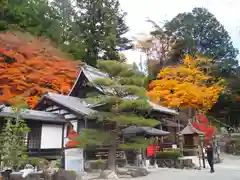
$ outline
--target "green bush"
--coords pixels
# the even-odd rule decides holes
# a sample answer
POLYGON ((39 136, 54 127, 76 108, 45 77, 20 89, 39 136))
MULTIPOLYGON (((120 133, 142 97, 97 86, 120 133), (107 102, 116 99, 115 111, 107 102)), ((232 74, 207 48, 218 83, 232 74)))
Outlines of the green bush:
POLYGON ((22 164, 22 166, 25 166, 26 164, 30 164, 34 166, 38 166, 41 162, 42 161, 44 160, 40 158, 31 157, 29 157, 25 159, 24 160, 22 164))
POLYGON ((176 159, 180 157, 181 155, 180 151, 165 151, 163 152, 159 152, 156 154, 156 158, 159 159, 176 159))
POLYGON ((90 169, 106 169, 107 165, 107 160, 99 159, 97 160, 89 161, 90 165, 90 169))
POLYGON ((62 166, 62 159, 60 158, 59 157, 56 161, 56 168, 61 168, 62 166))
POLYGON ((72 170, 71 169, 72 174, 76 175, 77 174, 76 171, 72 170))
POLYGON ((100 159, 97 160, 93 163, 98 164, 105 164, 106 162, 106 160, 100 159))

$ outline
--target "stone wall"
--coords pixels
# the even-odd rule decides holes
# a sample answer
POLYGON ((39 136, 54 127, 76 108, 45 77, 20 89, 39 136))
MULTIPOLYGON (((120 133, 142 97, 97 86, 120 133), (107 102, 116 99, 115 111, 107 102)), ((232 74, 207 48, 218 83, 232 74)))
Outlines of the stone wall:
POLYGON ((64 170, 63 169, 59 169, 57 172, 51 175, 50 175, 47 173, 32 173, 28 174, 25 178, 23 178, 21 173, 14 173, 10 174, 10 180, 76 180, 77 176, 76 172, 64 170))
POLYGON ((192 160, 193 159, 157 159, 157 163, 159 167, 166 168, 170 168, 185 169, 195 169, 197 168, 194 164, 192 160))
MULTIPOLYGON (((107 169, 107 160, 102 161, 100 162, 97 160, 89 160, 91 161, 86 161, 85 164, 86 164, 85 169, 87 172, 92 172, 90 171, 95 170, 99 169, 103 170, 107 169)), ((125 159, 117 159, 116 162, 118 167, 123 167, 127 165, 127 160, 125 159)))

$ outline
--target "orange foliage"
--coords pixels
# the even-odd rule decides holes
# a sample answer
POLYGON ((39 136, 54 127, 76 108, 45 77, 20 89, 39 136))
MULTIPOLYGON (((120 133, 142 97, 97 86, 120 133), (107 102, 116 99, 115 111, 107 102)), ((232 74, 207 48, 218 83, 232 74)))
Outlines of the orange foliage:
POLYGON ((31 35, 17 32, 2 32, 0 35, 0 94, 1 92, 0 101, 4 103, 12 103, 11 99, 15 97, 21 97, 28 103, 29 107, 34 107, 41 96, 48 91, 64 94, 68 93, 76 78, 78 71, 77 62, 71 60, 63 55, 48 42, 46 40, 32 37, 31 35))
POLYGON ((176 66, 171 66, 163 68, 159 73, 156 80, 152 81, 149 85, 148 95, 152 101, 165 106, 173 108, 193 108, 204 111, 211 109, 213 105, 217 102, 220 94, 224 91, 225 85, 225 81, 222 79, 218 79, 207 74, 203 72, 198 64, 208 60, 198 57, 195 61, 191 56, 185 56, 184 63, 176 66))

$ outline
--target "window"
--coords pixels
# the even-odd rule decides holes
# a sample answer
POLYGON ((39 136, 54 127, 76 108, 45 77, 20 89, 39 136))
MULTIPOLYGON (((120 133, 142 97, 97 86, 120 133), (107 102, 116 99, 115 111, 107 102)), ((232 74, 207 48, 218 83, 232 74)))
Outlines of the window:
POLYGON ((41 125, 40 123, 36 123, 36 125, 34 122, 34 124, 30 126, 30 130, 31 129, 29 133, 28 134, 28 141, 27 139, 28 145, 28 149, 40 149, 41 141, 41 125))
POLYGON ((71 122, 67 124, 67 133, 66 137, 68 137, 72 129, 73 131, 74 127, 72 123, 71 122))

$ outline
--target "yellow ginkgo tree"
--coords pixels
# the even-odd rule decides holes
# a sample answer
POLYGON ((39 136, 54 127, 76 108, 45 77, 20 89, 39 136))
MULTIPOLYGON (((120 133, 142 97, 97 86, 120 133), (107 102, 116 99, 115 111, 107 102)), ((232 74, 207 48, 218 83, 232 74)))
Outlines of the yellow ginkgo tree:
POLYGON ((173 108, 193 108, 202 111, 206 111, 212 108, 212 107, 217 101, 220 95, 223 91, 225 87, 225 81, 222 79, 216 78, 210 75, 206 70, 203 65, 205 63, 211 60, 199 57, 194 59, 190 56, 185 56, 184 63, 176 66, 170 66, 163 69, 158 73, 156 80, 154 80, 149 84, 149 88, 148 95, 152 101, 158 104, 173 108))

